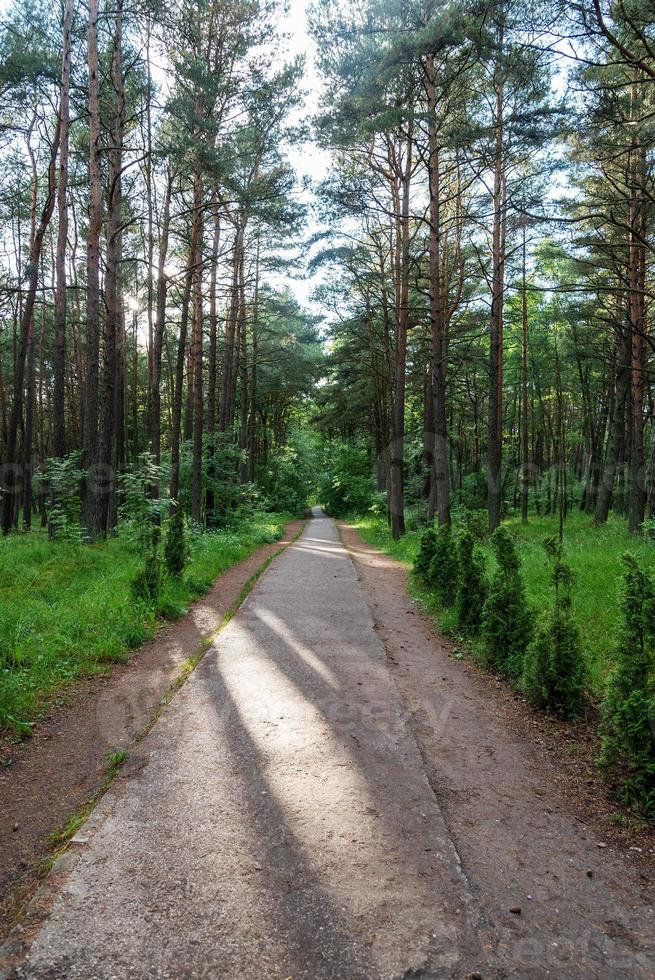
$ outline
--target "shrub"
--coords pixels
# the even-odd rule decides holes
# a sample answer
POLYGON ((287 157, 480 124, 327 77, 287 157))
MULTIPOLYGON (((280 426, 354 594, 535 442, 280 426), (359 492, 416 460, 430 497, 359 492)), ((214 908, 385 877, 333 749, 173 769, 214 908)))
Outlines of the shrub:
POLYGON ((436 545, 436 533, 434 528, 428 528, 422 535, 420 541, 419 550, 414 561, 413 568, 416 575, 425 580, 429 573, 430 564, 435 553, 436 545))
POLYGON ((491 540, 498 566, 492 577, 483 609, 481 628, 485 643, 488 662, 492 668, 510 676, 521 676, 524 656, 532 634, 532 617, 526 601, 524 587, 520 574, 520 563, 512 540, 507 530, 501 526, 494 533, 491 540))
POLYGON ((460 628, 472 632, 477 632, 481 624, 483 607, 486 594, 486 586, 484 558, 476 551, 474 537, 470 530, 465 530, 460 533, 458 552, 459 575, 457 590, 457 621, 460 628))
POLYGON ((188 552, 185 534, 184 518, 179 508, 169 521, 164 549, 164 561, 169 574, 175 578, 180 578, 188 559, 188 552))
POLYGON ((427 580, 428 584, 437 592, 444 605, 449 606, 453 605, 456 596, 458 572, 457 552, 449 524, 443 524, 436 530, 434 552, 429 565, 427 580))
POLYGON ((628 805, 635 806, 651 818, 655 816, 655 592, 651 578, 640 569, 634 557, 626 555, 623 559, 626 567, 622 596, 623 622, 615 655, 617 666, 610 680, 602 710, 600 767, 622 801, 628 805))
POLYGON ((161 534, 159 526, 149 528, 149 541, 143 568, 136 574, 131 583, 131 590, 135 598, 148 602, 156 599, 160 591, 162 566, 159 554, 159 546, 161 534))
POLYGON ((548 553, 553 559, 551 578, 555 593, 553 610, 544 617, 539 625, 536 636, 526 652, 522 685, 529 699, 538 705, 565 719, 575 718, 581 711, 583 699, 584 664, 578 627, 573 619, 571 592, 573 578, 571 570, 563 560, 561 548, 550 539, 545 545, 548 553))

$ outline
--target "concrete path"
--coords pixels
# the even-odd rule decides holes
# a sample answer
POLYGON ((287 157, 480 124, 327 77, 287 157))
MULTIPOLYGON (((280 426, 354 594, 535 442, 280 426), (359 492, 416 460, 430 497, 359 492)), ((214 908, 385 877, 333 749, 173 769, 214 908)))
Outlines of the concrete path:
POLYGON ((351 562, 331 520, 322 516, 310 523, 302 538, 275 562, 138 749, 53 876, 54 903, 41 923, 36 902, 33 926, 13 940, 19 962, 4 975, 57 978, 303 978, 307 979, 496 976, 478 937, 480 924, 441 810, 427 780, 420 752, 406 725, 403 703, 387 669, 385 656, 351 562))

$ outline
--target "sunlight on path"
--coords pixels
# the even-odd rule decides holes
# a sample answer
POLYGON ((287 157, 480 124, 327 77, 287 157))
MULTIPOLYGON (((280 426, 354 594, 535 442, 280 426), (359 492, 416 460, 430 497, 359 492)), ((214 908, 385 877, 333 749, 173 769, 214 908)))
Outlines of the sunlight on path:
POLYGON ((135 754, 124 776, 84 831, 81 856, 19 975, 84 977, 137 976, 308 977, 391 977, 429 968, 437 976, 453 976, 482 962, 468 889, 413 738, 407 733, 402 703, 388 672, 383 648, 375 632, 351 562, 329 518, 312 520, 301 540, 276 561, 135 754))

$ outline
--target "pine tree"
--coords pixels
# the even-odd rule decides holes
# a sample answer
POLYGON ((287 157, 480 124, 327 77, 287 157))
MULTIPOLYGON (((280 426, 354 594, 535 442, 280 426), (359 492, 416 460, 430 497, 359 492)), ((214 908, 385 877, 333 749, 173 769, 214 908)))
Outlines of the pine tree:
POLYGON ((624 803, 635 806, 651 817, 655 816, 655 589, 652 579, 639 566, 633 556, 625 555, 623 560, 626 568, 622 593, 623 622, 615 656, 617 666, 610 680, 602 709, 602 745, 599 763, 606 777, 624 803))
POLYGON ((457 621, 460 628, 468 632, 477 632, 480 627, 487 588, 486 583, 484 561, 482 557, 476 550, 474 538, 470 530, 466 529, 460 532, 458 552, 458 569, 459 573, 457 589, 457 621))
POLYGON ((496 570, 492 576, 483 609, 481 629, 486 645, 486 657, 491 668, 512 677, 521 677, 526 649, 531 639, 533 629, 531 612, 527 604, 524 588, 520 573, 520 562, 512 538, 505 527, 501 526, 494 532, 491 539, 496 561, 496 570))
POLYGON ((531 701, 565 719, 575 718, 582 710, 583 700, 584 665, 579 630, 573 616, 571 592, 573 577, 570 567, 564 562, 561 546, 550 540, 545 546, 553 561, 551 576, 555 594, 553 610, 543 617, 537 628, 536 634, 526 654, 522 680, 522 686, 531 701))

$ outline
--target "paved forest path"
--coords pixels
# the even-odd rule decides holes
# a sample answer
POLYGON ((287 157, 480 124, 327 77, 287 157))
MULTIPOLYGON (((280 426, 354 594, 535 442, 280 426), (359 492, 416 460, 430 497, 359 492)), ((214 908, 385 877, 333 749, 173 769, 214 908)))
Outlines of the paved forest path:
MULTIPOLYGON (((527 896, 521 895, 522 913, 504 907, 493 882, 507 874, 492 851, 476 881, 439 796, 439 777, 413 729, 408 693, 393 675, 352 561, 331 520, 319 514, 300 539, 274 563, 136 750, 35 901, 31 922, 5 948, 5 976, 53 978, 226 978, 230 980, 487 977, 655 977, 654 923, 644 893, 613 891, 606 878, 586 876, 576 886, 574 907, 566 909, 567 876, 581 872, 566 854, 551 904, 560 902, 564 927, 554 927, 552 915, 529 920, 527 896), (571 935, 580 939, 552 969, 548 950, 571 935)), ((513 849, 539 853, 540 841, 515 838, 513 849)), ((620 857, 606 856, 611 872, 621 877, 620 857)), ((417 679, 418 688, 434 681, 423 673, 417 679)), ((474 872, 481 858, 473 852, 471 866, 474 872)), ((479 808, 480 825, 490 817, 479 808)))

